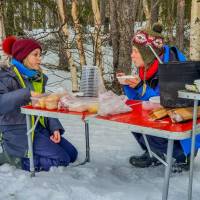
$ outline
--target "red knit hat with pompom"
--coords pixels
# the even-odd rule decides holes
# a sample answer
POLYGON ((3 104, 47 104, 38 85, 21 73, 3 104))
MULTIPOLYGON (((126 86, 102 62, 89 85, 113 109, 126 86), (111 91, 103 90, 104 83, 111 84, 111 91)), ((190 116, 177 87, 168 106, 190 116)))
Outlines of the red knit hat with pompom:
POLYGON ((29 53, 30 53, 34 50, 38 48, 41 50, 42 50, 41 46, 40 45, 36 40, 32 39, 18 39, 14 36, 9 36, 3 40, 2 46, 3 50, 6 54, 11 56, 17 60, 21 62, 27 57, 29 53))

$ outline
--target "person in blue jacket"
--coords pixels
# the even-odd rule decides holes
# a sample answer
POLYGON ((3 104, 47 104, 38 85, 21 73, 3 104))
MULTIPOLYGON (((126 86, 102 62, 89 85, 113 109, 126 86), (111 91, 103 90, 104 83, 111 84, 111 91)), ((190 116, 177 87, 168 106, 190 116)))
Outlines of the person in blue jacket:
MULTIPOLYGON (((41 53, 42 49, 40 45, 36 40, 28 38, 26 39, 19 39, 13 36, 9 36, 3 41, 2 46, 5 53, 10 56, 11 60, 10 66, 1 66, 0 71, 0 130, 2 137, 2 143, 3 151, 0 155, 0 164, 9 163, 25 170, 29 170, 29 161, 27 153, 28 146, 27 139, 27 132, 25 115, 20 113, 20 107, 29 104, 31 96, 35 96, 39 93, 44 93, 48 77, 42 73, 42 70, 40 66, 41 62, 41 53)), ((59 120, 51 118, 45 118, 41 117, 37 126, 34 132, 33 148, 35 169, 37 171, 42 171, 40 170, 48 171, 51 166, 67 166, 70 162, 74 162, 76 159, 78 154, 76 148, 68 141, 62 137, 64 130, 59 120)))
MULTIPOLYGON (((185 61, 186 59, 184 55, 175 47, 170 47, 164 44, 164 39, 161 33, 162 31, 162 26, 159 24, 155 24, 152 28, 152 30, 140 30, 133 36, 132 43, 133 44, 131 57, 135 68, 137 72, 134 79, 127 79, 126 83, 123 87, 125 93, 129 99, 138 100, 142 100, 146 101, 151 97, 160 95, 159 89, 158 78, 158 73, 159 59, 166 63, 170 61, 185 61)), ((156 158, 150 156, 147 149, 143 136, 139 133, 132 132, 136 139, 139 144, 144 151, 143 155, 137 156, 134 155, 130 157, 129 161, 133 166, 142 168, 161 164, 156 158)), ((151 136, 146 136, 149 143, 151 150, 164 159, 164 154, 167 150, 167 139, 151 136)), ((173 153, 173 156, 176 160, 175 164, 182 169, 189 169, 189 163, 187 157, 184 153, 183 149, 179 141, 175 141, 173 153)), ((120 73, 119 76, 124 74, 120 73)))

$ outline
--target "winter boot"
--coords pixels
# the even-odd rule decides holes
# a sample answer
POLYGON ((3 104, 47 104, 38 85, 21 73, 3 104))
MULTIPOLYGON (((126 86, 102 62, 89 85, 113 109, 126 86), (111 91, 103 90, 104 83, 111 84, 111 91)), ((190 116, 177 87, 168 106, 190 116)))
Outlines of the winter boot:
MULTIPOLYGON (((154 157, 150 157, 149 153, 148 152, 147 150, 145 153, 140 156, 131 156, 129 160, 129 163, 134 166, 140 168, 144 168, 152 166, 157 166, 163 163, 161 163, 161 162, 154 157)), ((164 159, 164 155, 162 154, 158 154, 158 156, 162 158, 163 159, 164 159)))
MULTIPOLYGON (((190 167, 190 156, 189 154, 186 158, 184 155, 184 157, 180 159, 178 157, 172 165, 172 172, 175 173, 181 173, 183 171, 189 171, 190 167)), ((194 156, 195 157, 196 157, 198 152, 196 149, 194 156)))

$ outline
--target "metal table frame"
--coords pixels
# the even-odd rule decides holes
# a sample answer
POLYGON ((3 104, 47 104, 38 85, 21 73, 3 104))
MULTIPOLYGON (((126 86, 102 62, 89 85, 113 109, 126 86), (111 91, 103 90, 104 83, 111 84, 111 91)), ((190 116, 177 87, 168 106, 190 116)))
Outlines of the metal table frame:
POLYGON ((85 138, 86 152, 86 156, 84 160, 84 161, 77 165, 82 165, 88 162, 90 162, 90 154, 89 135, 89 121, 86 115, 83 119, 83 113, 76 114, 70 113, 72 112, 67 113, 57 112, 44 110, 38 109, 32 109, 24 107, 21 108, 21 113, 26 114, 27 129, 28 147, 28 153, 30 161, 30 169, 31 177, 33 177, 35 176, 35 172, 33 154, 33 149, 32 132, 35 128, 39 120, 40 115, 41 116, 55 118, 69 118, 69 117, 75 120, 77 120, 78 119, 83 121, 84 122, 85 130, 85 138), (31 127, 31 115, 37 116, 35 123, 33 127, 31 127))
MULTIPOLYGON (((172 165, 173 159, 173 151, 174 141, 177 140, 181 140, 191 138, 191 132, 195 131, 190 130, 182 132, 175 132, 164 130, 153 128, 138 125, 130 124, 108 119, 98 118, 98 122, 101 123, 101 122, 106 123, 110 123, 110 122, 119 124, 120 122, 121 126, 123 126, 127 128, 131 131, 137 132, 142 134, 144 138, 150 156, 154 156, 156 158, 165 165, 165 170, 163 187, 162 196, 162 200, 168 200, 169 183, 172 165), (168 139, 168 144, 166 157, 166 161, 162 159, 150 149, 150 146, 146 137, 146 135, 149 135, 168 139)), ((196 132, 197 130, 200 135, 200 125, 196 126, 196 132)), ((190 174, 190 186, 191 188, 192 177, 190 174)), ((91 124, 93 119, 95 118, 91 118, 90 120, 91 124)), ((194 154, 191 160, 191 162, 194 157, 194 154)), ((193 124, 196 121, 194 120, 193 124)), ((193 137, 193 141, 194 143, 194 139, 193 137)), ((191 198, 188 199, 191 200, 191 198)))
POLYGON ((178 91, 178 95, 180 98, 189 99, 190 99, 194 100, 193 115, 192 133, 191 137, 192 139, 191 146, 190 163, 189 183, 188 186, 188 200, 191 200, 192 198, 192 193, 193 175, 194 158, 195 148, 195 143, 197 131, 197 120, 198 106, 198 102, 200 99, 200 93, 195 93, 186 91, 182 90, 184 91, 178 91))

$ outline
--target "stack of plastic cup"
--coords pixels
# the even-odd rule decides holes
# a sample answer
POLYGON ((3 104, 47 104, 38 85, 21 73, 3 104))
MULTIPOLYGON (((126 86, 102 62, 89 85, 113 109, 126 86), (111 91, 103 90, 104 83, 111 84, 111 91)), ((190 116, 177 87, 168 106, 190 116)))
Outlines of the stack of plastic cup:
POLYGON ((80 90, 83 94, 83 96, 88 97, 97 97, 98 95, 98 86, 99 78, 98 67, 96 66, 91 66, 85 65, 87 66, 83 66, 82 71, 81 79, 80 84, 80 90))

